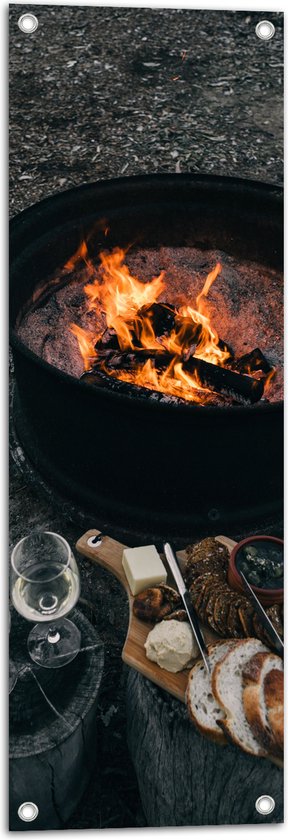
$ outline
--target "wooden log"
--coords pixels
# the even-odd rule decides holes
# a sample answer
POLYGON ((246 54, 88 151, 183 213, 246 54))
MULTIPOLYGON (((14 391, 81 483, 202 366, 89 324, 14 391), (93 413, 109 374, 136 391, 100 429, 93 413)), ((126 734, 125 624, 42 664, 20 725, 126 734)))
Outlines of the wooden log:
POLYGON ((78 610, 74 610, 69 617, 76 623, 81 632, 81 647, 90 649, 81 651, 71 663, 60 669, 47 669, 37 666, 30 659, 26 648, 29 625, 13 610, 10 637, 10 656, 19 671, 17 683, 10 696, 10 711, 9 810, 10 830, 37 830, 63 828, 80 801, 97 762, 96 719, 97 700, 102 676, 104 659, 103 646, 97 633, 90 623, 78 610), (18 815, 18 808, 24 802, 34 802, 40 811, 34 822, 23 822, 18 815), (51 705, 47 702, 42 692, 43 690, 51 705), (31 673, 31 667, 35 675, 38 684, 31 673))
POLYGON ((102 370, 96 367, 80 375, 80 380, 89 385, 94 385, 108 389, 109 392, 119 393, 120 395, 127 396, 134 399, 140 399, 146 403, 149 400, 155 403, 163 403, 171 405, 187 405, 187 401, 181 397, 175 396, 151 389, 118 379, 102 370))
POLYGON ((262 380, 255 379, 250 376, 241 374, 217 365, 205 362, 204 360, 193 357, 183 364, 183 369, 191 375, 196 377, 197 382, 204 387, 221 395, 230 397, 236 400, 242 404, 252 404, 260 400, 263 394, 264 388, 264 384, 262 380))
POLYGON ((129 749, 137 776, 142 805, 149 827, 256 824, 283 822, 283 774, 281 769, 267 759, 253 757, 230 745, 222 747, 204 738, 189 720, 185 706, 157 687, 135 670, 129 669, 127 684, 127 733, 129 749), (274 811, 268 816, 259 815, 255 807, 256 798, 264 794, 272 795, 276 803, 274 811))
POLYGON ((109 350, 99 351, 96 359, 93 364, 92 369, 96 371, 104 365, 106 369, 116 369, 134 371, 147 361, 150 360, 155 368, 159 370, 168 366, 172 362, 173 358, 169 353, 164 350, 148 350, 143 347, 138 350, 120 351, 109 350))
MULTIPOLYGON (((254 378, 248 375, 243 375, 227 368, 212 364, 192 356, 185 361, 180 357, 174 356, 174 363, 181 362, 185 372, 194 377, 201 387, 206 388, 212 392, 224 397, 228 397, 242 404, 253 404, 263 397, 264 385, 263 380, 254 378)), ((91 384, 100 382, 106 371, 101 370, 101 364, 107 368, 135 370, 149 358, 158 370, 169 366, 173 361, 173 356, 165 352, 141 350, 137 352, 122 352, 107 351, 100 353, 94 364, 92 369, 82 374, 81 379, 91 384)), ((130 391, 136 388, 135 394, 140 395, 140 387, 132 383, 128 383, 130 391)), ((127 383, 122 382, 121 391, 127 390, 127 383)), ((109 385, 113 389, 113 382, 109 385)))
POLYGON ((168 335, 175 326, 176 311, 175 306, 166 302, 156 302, 152 304, 144 305, 137 313, 135 319, 136 331, 137 333, 137 325, 141 324, 141 320, 145 319, 149 320, 153 328, 156 337, 158 338, 164 335, 168 335))
POLYGON ((255 348, 255 349, 237 359, 233 359, 230 364, 231 368, 242 373, 249 373, 258 371, 262 371, 264 375, 270 373, 273 369, 273 367, 267 359, 259 348, 255 348))

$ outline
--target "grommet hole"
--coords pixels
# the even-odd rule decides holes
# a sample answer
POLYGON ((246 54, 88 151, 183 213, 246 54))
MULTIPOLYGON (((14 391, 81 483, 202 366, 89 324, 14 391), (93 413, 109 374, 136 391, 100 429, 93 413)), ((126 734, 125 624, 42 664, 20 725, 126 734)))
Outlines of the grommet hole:
POLYGON ((101 545, 102 541, 102 534, 97 535, 99 536, 95 535, 88 538, 87 543, 88 546, 93 548, 97 548, 101 545))
POLYGON ((38 817, 39 810, 36 804, 32 802, 24 802, 19 806, 18 811, 18 815, 21 820, 25 822, 29 822, 34 820, 38 817))
POLYGON ((274 25, 271 21, 263 20, 258 22, 256 26, 255 30, 257 37, 261 39, 262 40, 269 40, 273 38, 275 34, 275 29, 274 25))
POLYGON ((22 14, 18 20, 18 26, 23 33, 29 34, 33 33, 38 27, 38 19, 34 14, 30 13, 22 14))
POLYGON ((263 816, 270 815, 268 814, 272 813, 275 807, 275 801, 272 796, 268 795, 263 795, 257 798, 255 803, 255 807, 259 814, 263 816))

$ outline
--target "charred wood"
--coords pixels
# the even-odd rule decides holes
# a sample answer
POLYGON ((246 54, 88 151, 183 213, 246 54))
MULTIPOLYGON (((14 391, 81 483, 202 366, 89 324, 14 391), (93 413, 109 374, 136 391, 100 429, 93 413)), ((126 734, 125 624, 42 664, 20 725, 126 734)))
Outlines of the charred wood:
POLYGON ((258 347, 248 353, 233 360, 229 365, 232 369, 241 373, 251 373, 261 371, 265 374, 270 373, 273 369, 273 367, 258 347))
MULTIPOLYGON (((182 362, 183 370, 195 378, 200 388, 206 388, 222 396, 228 397, 243 404, 251 404, 257 402, 262 397, 264 389, 263 381, 230 370, 204 361, 194 357, 184 361, 179 357, 174 357, 174 363, 182 362)), ((130 383, 126 383, 105 372, 105 368, 134 370, 148 358, 164 367, 173 363, 173 356, 166 353, 152 355, 148 350, 148 356, 143 357, 141 353, 124 353, 112 354, 96 361, 92 370, 82 375, 81 379, 92 384, 109 384, 110 389, 124 392, 125 385, 131 390, 137 389, 136 393, 143 391, 147 395, 147 389, 130 383), (117 388, 114 387, 117 381, 117 388)), ((160 392, 148 389, 150 394, 155 394, 159 396, 160 392)))
POLYGON ((114 350, 99 351, 96 359, 93 364, 93 370, 100 366, 105 369, 126 370, 134 371, 147 361, 150 360, 154 365, 156 369, 160 370, 165 368, 173 361, 173 356, 164 350, 151 350, 143 348, 135 349, 128 351, 114 350))
POLYGON ((238 402, 245 404, 251 404, 260 400, 263 394, 264 388, 264 384, 262 380, 255 379, 250 376, 241 374, 220 366, 192 357, 188 361, 183 363, 183 369, 192 376, 194 376, 199 385, 220 394, 234 399, 238 402))
POLYGON ((88 384, 108 389, 111 392, 120 394, 139 399, 149 399, 154 402, 172 405, 187 405, 187 400, 180 397, 154 390, 118 379, 102 370, 98 369, 93 369, 82 374, 80 380, 88 384))
POLYGON ((109 349, 114 350, 120 349, 117 335, 116 331, 112 329, 106 328, 101 337, 95 344, 95 349, 100 351, 109 349))
POLYGON ((169 335, 175 326, 175 322, 176 312, 175 307, 170 304, 165 302, 166 303, 154 303, 151 305, 143 306, 138 312, 135 321, 135 332, 137 337, 139 338, 138 331, 141 330, 141 322, 144 319, 148 319, 153 329, 155 336, 158 338, 165 335, 169 335))

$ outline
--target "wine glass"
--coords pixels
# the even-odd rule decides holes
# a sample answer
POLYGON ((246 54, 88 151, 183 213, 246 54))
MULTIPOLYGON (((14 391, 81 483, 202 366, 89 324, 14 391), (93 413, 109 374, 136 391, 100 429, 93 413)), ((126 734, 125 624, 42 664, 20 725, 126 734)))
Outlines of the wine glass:
MULTIPOLYGON (((11 693, 14 688, 17 681, 18 676, 18 672, 16 667, 12 660, 11 660, 9 655, 9 694, 11 693)), ((9 609, 9 633, 10 635, 11 623, 11 614, 9 609)))
POLYGON ((29 653, 33 661, 42 666, 50 668, 58 668, 72 661, 80 649, 81 635, 74 623, 64 617, 75 606, 80 594, 80 580, 77 565, 69 545, 63 537, 53 532, 33 532, 19 541, 13 549, 11 558, 12 572, 11 599, 16 610, 28 620, 38 622, 30 632, 27 643, 29 653))

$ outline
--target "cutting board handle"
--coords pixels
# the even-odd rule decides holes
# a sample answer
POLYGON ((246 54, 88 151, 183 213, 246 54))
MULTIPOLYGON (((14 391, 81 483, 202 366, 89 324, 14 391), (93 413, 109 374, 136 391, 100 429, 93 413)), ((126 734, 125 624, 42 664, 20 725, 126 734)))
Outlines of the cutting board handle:
POLYGON ((233 549, 237 544, 237 542, 223 535, 220 535, 215 537, 216 540, 227 547, 230 553, 231 553, 233 549))

